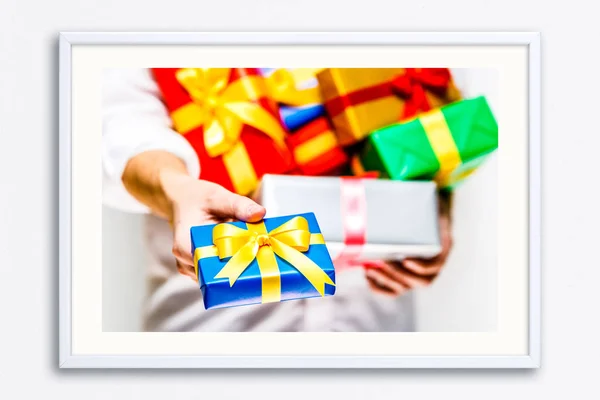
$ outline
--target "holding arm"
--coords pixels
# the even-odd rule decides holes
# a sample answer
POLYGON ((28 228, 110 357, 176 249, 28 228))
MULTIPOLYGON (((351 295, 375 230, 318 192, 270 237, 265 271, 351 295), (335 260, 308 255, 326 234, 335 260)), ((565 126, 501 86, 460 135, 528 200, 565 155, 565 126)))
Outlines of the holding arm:
POLYGON ((191 249, 190 228, 195 225, 202 225, 234 220, 254 222, 261 220, 265 214, 265 209, 250 199, 233 193, 214 183, 194 178, 189 175, 182 161, 170 153, 163 151, 148 151, 135 156, 128 162, 123 175, 123 184, 129 193, 152 210, 156 214, 168 220, 173 228, 173 253, 177 259, 179 272, 196 280, 191 249))
POLYGON ((219 185, 198 179, 200 168, 195 152, 183 137, 171 129, 171 121, 160 97, 158 89, 148 70, 142 69, 106 70, 104 75, 103 134, 103 199, 105 204, 129 212, 151 212, 170 221, 174 234, 173 253, 177 259, 179 272, 195 279, 189 231, 192 226, 237 219, 245 221, 258 221, 266 214, 264 208, 247 198, 230 192, 219 185))

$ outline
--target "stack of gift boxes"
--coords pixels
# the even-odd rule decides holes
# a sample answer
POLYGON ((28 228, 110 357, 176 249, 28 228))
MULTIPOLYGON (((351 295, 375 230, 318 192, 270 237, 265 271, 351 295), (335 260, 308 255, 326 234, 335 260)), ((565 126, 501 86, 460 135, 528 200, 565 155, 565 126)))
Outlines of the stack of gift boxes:
POLYGON ((323 68, 319 69, 183 68, 152 70, 172 119, 174 129, 184 136, 194 148, 202 165, 200 178, 218 183, 230 190, 253 198, 267 209, 266 219, 258 223, 237 222, 191 228, 191 236, 196 270, 206 309, 330 295, 335 293, 335 270, 373 260, 397 260, 406 257, 433 257, 441 251, 438 227, 438 190, 451 190, 476 169, 498 145, 498 126, 485 97, 463 99, 447 68, 323 68))

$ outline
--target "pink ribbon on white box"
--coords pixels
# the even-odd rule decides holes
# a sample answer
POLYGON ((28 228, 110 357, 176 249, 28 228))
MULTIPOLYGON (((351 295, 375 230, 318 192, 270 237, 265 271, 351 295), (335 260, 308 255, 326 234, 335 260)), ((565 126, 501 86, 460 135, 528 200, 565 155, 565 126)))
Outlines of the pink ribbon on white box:
POLYGON ((381 267, 383 262, 375 261, 362 262, 357 260, 361 253, 366 240, 367 218, 367 206, 365 189, 363 181, 364 177, 341 177, 341 182, 340 211, 341 209, 344 237, 344 247, 334 261, 337 272, 354 267, 375 268, 381 267))

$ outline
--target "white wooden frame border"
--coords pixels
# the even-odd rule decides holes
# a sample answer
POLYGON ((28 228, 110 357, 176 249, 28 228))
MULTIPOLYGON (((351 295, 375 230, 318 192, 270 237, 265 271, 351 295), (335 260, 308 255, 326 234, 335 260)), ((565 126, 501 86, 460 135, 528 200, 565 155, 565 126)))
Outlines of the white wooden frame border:
POLYGON ((98 33, 94 32, 65 32, 60 34, 59 47, 59 266, 59 367, 65 368, 321 368, 539 368, 541 360, 541 45, 540 34, 535 32, 468 32, 397 32, 389 33, 355 32, 324 33, 268 32, 239 33, 127 32, 98 33), (309 356, 87 356, 73 355, 71 351, 71 261, 71 198, 72 192, 71 169, 71 45, 129 45, 359 45, 522 45, 528 47, 529 78, 529 260, 529 355, 519 356, 309 356))

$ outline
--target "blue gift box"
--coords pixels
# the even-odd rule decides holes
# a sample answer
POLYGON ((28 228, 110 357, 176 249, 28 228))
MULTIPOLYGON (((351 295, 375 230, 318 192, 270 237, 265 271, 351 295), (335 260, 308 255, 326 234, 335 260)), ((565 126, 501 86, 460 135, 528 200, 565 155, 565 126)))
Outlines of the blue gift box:
MULTIPOLYGON (((325 107, 321 104, 316 103, 299 106, 280 105, 280 117, 285 127, 290 131, 294 131, 321 116, 325 115, 325 107)), ((316 77, 302 82, 297 82, 297 89, 306 89, 319 86, 316 77)), ((273 68, 259 68, 260 72, 265 76, 269 76, 277 69, 273 68)))
POLYGON ((333 295, 335 291, 335 273, 333 263, 325 244, 314 213, 268 218, 257 224, 237 222, 191 227, 192 248, 196 270, 206 309, 227 307, 333 295))
POLYGON ((287 106, 280 106, 280 116, 285 127, 290 131, 294 131, 323 115, 325 112, 324 106, 320 104, 314 104, 316 105, 299 106, 295 107, 287 106))

